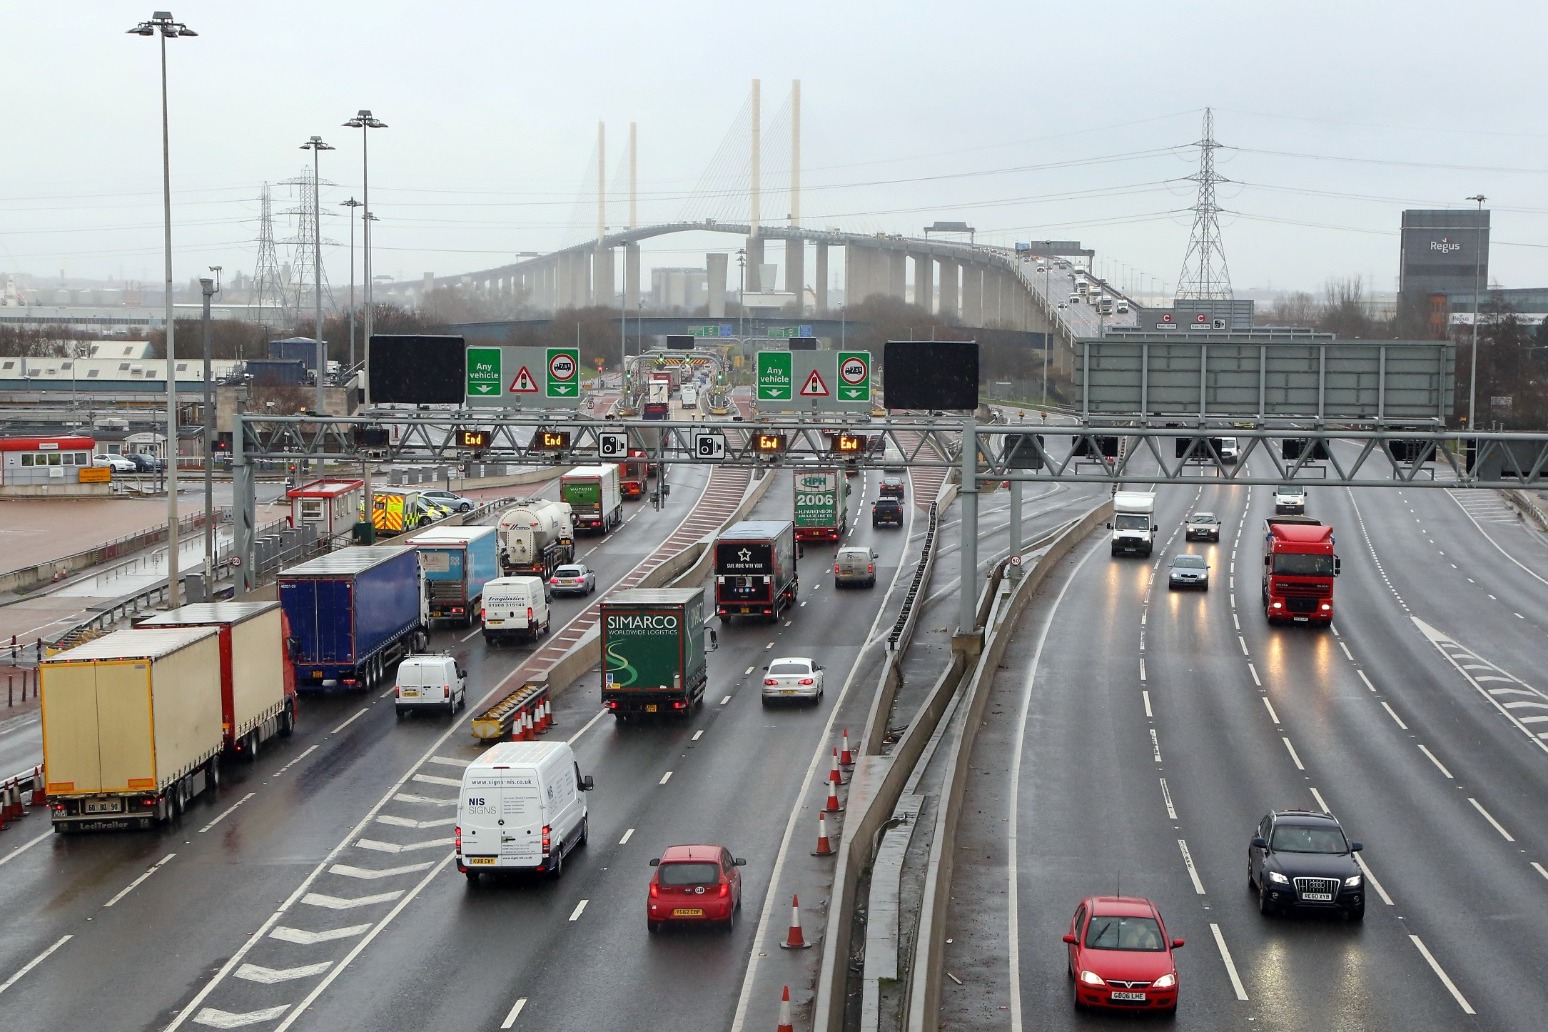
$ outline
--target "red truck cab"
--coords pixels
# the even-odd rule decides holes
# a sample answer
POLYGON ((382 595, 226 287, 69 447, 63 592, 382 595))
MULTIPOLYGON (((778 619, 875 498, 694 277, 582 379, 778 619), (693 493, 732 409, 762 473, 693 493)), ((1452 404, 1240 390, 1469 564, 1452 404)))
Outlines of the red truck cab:
POLYGON ((1265 520, 1263 547, 1262 599, 1267 621, 1330 625, 1333 618, 1333 580, 1340 572, 1341 562, 1334 550, 1333 528, 1313 518, 1302 516, 1274 516, 1265 520))

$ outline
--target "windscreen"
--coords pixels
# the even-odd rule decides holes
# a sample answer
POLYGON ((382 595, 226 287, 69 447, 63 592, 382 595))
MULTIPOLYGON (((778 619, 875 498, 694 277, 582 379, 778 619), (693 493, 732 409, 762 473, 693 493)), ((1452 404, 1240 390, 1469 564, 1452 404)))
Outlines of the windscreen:
POLYGON ((1125 530, 1148 531, 1150 524, 1150 520, 1148 516, 1141 514, 1117 514, 1114 519, 1114 530, 1125 530))
POLYGON ((1087 930, 1085 944, 1088 948, 1142 951, 1162 951, 1164 945, 1159 925, 1154 919, 1143 917, 1128 917, 1097 915, 1092 917, 1087 930))
POLYGON ((1274 554, 1273 573, 1291 576, 1334 576, 1334 561, 1331 555, 1274 554))
POLYGON ((711 862, 674 862, 660 865, 659 870, 659 885, 675 887, 717 884, 719 880, 719 865, 711 862))

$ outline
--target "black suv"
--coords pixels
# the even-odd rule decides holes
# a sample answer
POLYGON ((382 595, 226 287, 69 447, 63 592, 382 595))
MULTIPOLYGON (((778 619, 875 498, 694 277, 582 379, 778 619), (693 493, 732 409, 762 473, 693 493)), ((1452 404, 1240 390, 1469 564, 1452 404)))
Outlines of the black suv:
POLYGON ((903 509, 902 502, 896 498, 890 497, 878 498, 873 504, 872 521, 873 528, 885 525, 891 525, 899 527, 903 525, 903 509))
POLYGON ((1351 921, 1363 920, 1365 905, 1363 874, 1354 854, 1363 848, 1362 843, 1348 841, 1338 820, 1331 813, 1294 809, 1269 812, 1257 825, 1248 850, 1248 884, 1256 893, 1261 914, 1298 907, 1343 910, 1351 921))
POLYGON ((879 495, 884 498, 895 498, 901 500, 905 497, 905 481, 901 475, 893 474, 885 474, 881 480, 879 495))

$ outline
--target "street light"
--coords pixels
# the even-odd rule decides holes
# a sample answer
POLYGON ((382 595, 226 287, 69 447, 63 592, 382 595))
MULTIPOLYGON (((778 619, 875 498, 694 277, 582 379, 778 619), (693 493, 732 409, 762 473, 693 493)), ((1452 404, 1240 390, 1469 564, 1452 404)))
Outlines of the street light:
POLYGON ((745 249, 738 249, 737 258, 739 269, 739 313, 738 334, 739 338, 745 338, 745 269, 747 257, 745 249))
POLYGON ((366 403, 370 402, 369 389, 369 342, 373 329, 371 222, 373 217, 369 207, 368 144, 369 130, 389 127, 385 123, 374 117, 369 109, 360 109, 355 117, 345 122, 342 126, 362 129, 363 170, 363 203, 365 207, 365 225, 363 233, 363 262, 365 315, 364 320, 364 334, 366 345, 362 376, 366 403))
POLYGON ((314 135, 299 148, 311 150, 314 157, 314 177, 313 184, 314 206, 314 333, 316 340, 316 361, 314 410, 318 416, 325 416, 324 380, 327 362, 322 325, 320 241, 320 200, 319 153, 323 150, 334 150, 332 146, 325 143, 320 136, 314 135))
POLYGON ((204 522, 203 532, 204 550, 204 573, 207 578, 213 573, 214 550, 213 531, 213 488, 214 388, 212 373, 211 303, 213 295, 219 292, 219 276, 222 266, 208 267, 215 277, 201 278, 203 366, 205 384, 203 410, 204 522))
POLYGON ((353 371, 355 367, 356 352, 355 347, 355 289, 354 240, 355 208, 362 207, 364 203, 351 198, 340 204, 350 209, 350 275, 348 329, 349 335, 349 371, 353 371))
POLYGON ((1473 302, 1471 341, 1471 367, 1469 383, 1468 426, 1469 431, 1474 430, 1478 350, 1479 297, 1481 290, 1482 223, 1481 216, 1482 205, 1487 199, 1482 193, 1470 196, 1465 199, 1477 202, 1480 216, 1475 228, 1477 236, 1475 243, 1475 288, 1473 302))
POLYGON ((166 459, 168 507, 168 604, 175 607, 178 603, 178 512, 177 419, 174 334, 171 223, 169 125, 166 53, 165 43, 168 38, 199 35, 182 23, 174 21, 170 12, 156 11, 151 19, 126 31, 130 34, 160 37, 161 101, 162 107, 165 288, 166 377, 167 381, 167 438, 166 459))

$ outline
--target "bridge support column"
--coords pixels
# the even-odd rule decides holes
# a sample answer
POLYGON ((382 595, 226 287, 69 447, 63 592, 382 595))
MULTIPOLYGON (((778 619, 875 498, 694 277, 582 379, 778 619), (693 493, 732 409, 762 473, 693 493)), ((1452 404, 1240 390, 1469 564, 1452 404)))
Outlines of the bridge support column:
POLYGON ((900 250, 882 252, 887 264, 887 295, 901 301, 906 301, 907 297, 906 274, 906 253, 900 250))
POLYGON ((615 274, 614 269, 614 252, 612 248, 603 246, 599 243, 591 256, 592 276, 590 304, 597 306, 611 307, 614 303, 615 274))
POLYGON ((711 252, 706 254, 707 280, 707 316, 712 319, 723 319, 726 315, 726 302, 727 274, 730 256, 724 252, 711 252))
POLYGON ((785 242, 785 290, 795 296, 798 317, 806 312, 804 293, 805 288, 804 261, 805 242, 799 239, 792 239, 785 242))
POLYGON ((640 294, 641 256, 639 243, 630 243, 625 246, 623 298, 623 308, 628 311, 639 311, 640 294))
POLYGON ((962 297, 962 310, 964 322, 970 326, 984 326, 984 307, 983 303, 984 277, 992 273, 977 263, 968 263, 963 266, 962 297))
POLYGON ((939 262, 940 288, 940 300, 939 313, 942 318, 956 318, 959 314, 959 279, 961 271, 961 264, 953 260, 944 259, 939 262))
POLYGON ((920 253, 911 254, 914 265, 914 304, 929 314, 933 314, 935 294, 934 287, 934 261, 930 256, 920 253))
POLYGON ((851 243, 845 245, 845 293, 847 306, 852 307, 862 302, 865 296, 867 286, 864 273, 864 250, 851 243))
POLYGON ((820 315, 829 311, 829 279, 828 244, 818 242, 815 246, 815 267, 814 280, 816 313, 820 315))
POLYGON ((745 293, 753 294, 762 293, 765 289, 762 283, 762 268, 765 256, 764 238, 757 236, 749 236, 746 241, 745 293))

